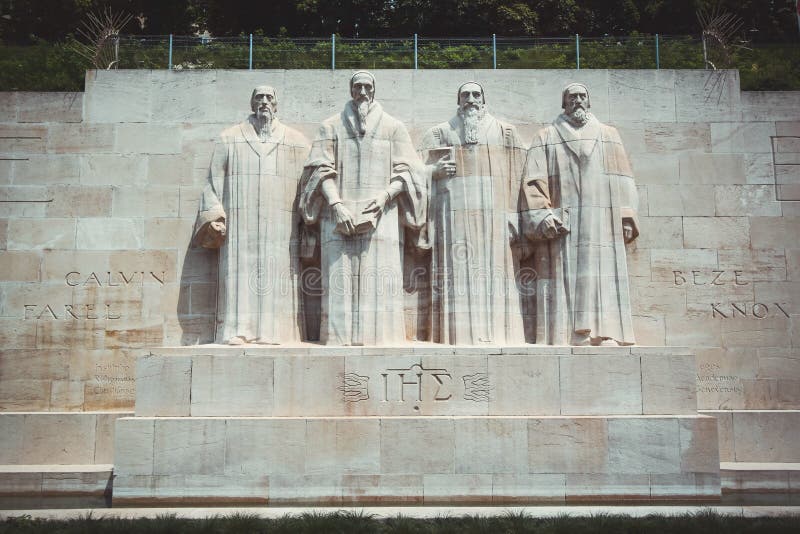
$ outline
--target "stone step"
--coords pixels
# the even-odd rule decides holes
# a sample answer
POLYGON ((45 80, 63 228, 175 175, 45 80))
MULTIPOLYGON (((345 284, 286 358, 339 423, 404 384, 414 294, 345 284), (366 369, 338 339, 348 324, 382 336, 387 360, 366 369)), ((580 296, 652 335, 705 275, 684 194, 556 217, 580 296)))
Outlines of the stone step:
POLYGON ((405 347, 329 347, 308 345, 296 347, 256 347, 203 346, 155 349, 137 360, 136 416, 290 416, 346 416, 495 415, 528 416, 697 414, 695 357, 688 349, 677 347, 456 347, 422 343, 405 347))
POLYGON ((800 493, 800 463, 768 463, 746 462, 721 462, 720 471, 722 491, 728 493, 740 492, 757 493, 800 493))
POLYGON ((704 410, 700 413, 717 418, 720 443, 720 458, 722 462, 800 463, 800 411, 796 410, 704 410))
POLYGON ((129 412, 2 412, 0 416, 0 465, 72 465, 109 464, 113 462, 114 424, 117 418, 133 415, 129 412))
POLYGON ((113 468, 113 464, 69 465, 44 465, 0 465, 0 496, 24 497, 29 496, 110 496, 111 490, 113 468))
POLYGON ((682 499, 718 499, 720 495, 716 421, 706 416, 640 416, 542 417, 399 417, 277 418, 253 417, 216 417, 122 418, 116 424, 114 503, 219 502, 281 503, 458 502, 523 502, 633 499, 652 501, 682 499))

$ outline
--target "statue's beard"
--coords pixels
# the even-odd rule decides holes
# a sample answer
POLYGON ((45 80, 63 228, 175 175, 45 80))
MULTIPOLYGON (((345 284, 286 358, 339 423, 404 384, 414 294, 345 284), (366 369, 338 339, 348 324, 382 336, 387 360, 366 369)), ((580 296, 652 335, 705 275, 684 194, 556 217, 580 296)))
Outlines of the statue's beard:
POLYGON ((269 106, 256 110, 256 125, 259 135, 262 140, 266 140, 271 136, 273 119, 274 119, 274 110, 269 106))
POLYGON ((359 131, 362 136, 366 133, 366 123, 367 117, 371 101, 367 98, 362 98, 356 102, 356 108, 358 116, 358 121, 359 131))
POLYGON ((466 144, 474 144, 478 143, 478 128, 486 113, 486 105, 476 105, 458 109, 458 114, 461 118, 464 126, 464 140, 466 144))
POLYGON ((591 116, 586 110, 581 107, 577 107, 567 114, 570 122, 573 126, 580 127, 584 126, 589 120, 591 116))

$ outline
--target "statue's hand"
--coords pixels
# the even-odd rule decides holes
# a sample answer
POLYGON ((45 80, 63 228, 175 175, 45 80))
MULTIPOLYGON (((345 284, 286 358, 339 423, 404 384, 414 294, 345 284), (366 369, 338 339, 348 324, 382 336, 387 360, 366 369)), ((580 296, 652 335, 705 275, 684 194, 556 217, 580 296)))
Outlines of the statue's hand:
POLYGON ((388 204, 390 200, 390 195, 386 192, 382 192, 366 206, 362 213, 365 214, 373 214, 376 218, 380 217, 388 204))
POLYGON ((212 231, 219 235, 220 237, 224 237, 226 234, 226 227, 224 221, 214 221, 209 224, 212 231))
POLYGON ((333 219, 336 226, 341 225, 345 231, 346 235, 353 235, 355 228, 353 217, 350 211, 341 203, 333 204, 332 211, 333 209, 333 219))
POLYGON ((623 235, 625 243, 629 243, 633 240, 634 232, 633 225, 627 222, 623 222, 622 229, 623 227, 623 235))
POLYGON ((563 223, 559 218, 552 214, 550 214, 541 222, 542 234, 546 239, 552 239, 556 237, 561 233, 565 233, 563 227, 563 223))
POLYGON ((449 155, 445 155, 437 161, 434 165, 433 174, 435 178, 453 177, 456 173, 456 163, 450 159, 449 155))

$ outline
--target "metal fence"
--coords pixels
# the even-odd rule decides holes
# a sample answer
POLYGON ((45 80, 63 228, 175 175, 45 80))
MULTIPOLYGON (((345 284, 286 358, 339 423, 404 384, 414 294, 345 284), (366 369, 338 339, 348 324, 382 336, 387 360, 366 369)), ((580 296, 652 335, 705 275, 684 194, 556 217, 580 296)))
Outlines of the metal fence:
POLYGON ((624 36, 549 38, 515 38, 491 36, 483 38, 436 38, 412 36, 406 39, 371 39, 343 38, 333 35, 329 38, 273 38, 260 36, 230 37, 166 36, 121 36, 118 43, 118 68, 210 69, 215 68, 238 69, 312 69, 397 68, 401 69, 472 68, 490 69, 495 68, 628 68, 632 69, 673 68, 704 68, 702 39, 691 36, 624 36))

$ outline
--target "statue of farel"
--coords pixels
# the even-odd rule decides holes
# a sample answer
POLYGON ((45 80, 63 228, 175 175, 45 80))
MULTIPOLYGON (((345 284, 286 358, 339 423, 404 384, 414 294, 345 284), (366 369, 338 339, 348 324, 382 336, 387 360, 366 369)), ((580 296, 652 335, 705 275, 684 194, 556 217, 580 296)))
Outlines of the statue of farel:
POLYGON ((467 345, 525 343, 521 297, 518 285, 519 262, 522 240, 518 234, 520 177, 525 160, 525 148, 514 126, 498 120, 488 112, 483 87, 474 81, 461 84, 457 92, 458 107, 455 117, 428 130, 420 146, 421 152, 426 154, 432 177, 428 233, 432 243, 431 266, 432 340, 441 343, 467 345))
POLYGON ((415 230, 409 234, 416 237, 424 224, 427 194, 423 168, 404 125, 384 111, 375 98, 375 78, 371 73, 361 71, 354 74, 350 81, 351 99, 346 103, 342 112, 329 118, 322 123, 305 166, 299 208, 309 232, 318 232, 322 286, 320 341, 330 345, 374 345, 401 344, 406 342, 404 312, 403 259, 406 228, 415 230))
POLYGON ((217 301, 216 342, 237 345, 247 343, 275 344, 300 341, 303 323, 298 288, 298 217, 296 213, 297 190, 303 162, 309 150, 308 142, 302 134, 282 124, 277 118, 278 102, 275 90, 267 85, 253 89, 250 103, 253 114, 245 121, 223 131, 213 153, 208 183, 203 194, 195 228, 194 244, 208 248, 219 248, 219 277, 217 301))
POLYGON ((637 215, 638 197, 630 165, 617 130, 601 123, 591 114, 589 93, 585 84, 571 83, 562 92, 562 107, 564 112, 549 126, 539 131, 532 142, 523 179, 523 232, 534 244, 534 260, 538 278, 536 296, 536 343, 562 345, 634 344, 625 244, 634 240, 639 234, 637 215))

